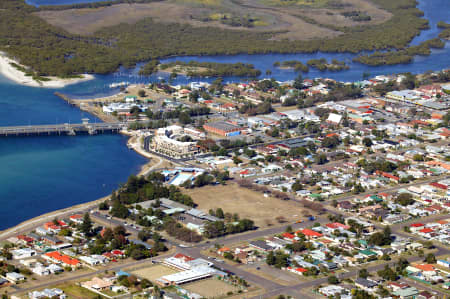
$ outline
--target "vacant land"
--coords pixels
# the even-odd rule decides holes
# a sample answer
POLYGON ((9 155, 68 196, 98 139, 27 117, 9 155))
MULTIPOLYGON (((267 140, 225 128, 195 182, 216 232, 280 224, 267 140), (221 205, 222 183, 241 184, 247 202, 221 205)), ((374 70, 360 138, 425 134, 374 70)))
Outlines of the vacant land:
POLYGON ((342 1, 347 5, 340 9, 331 9, 327 8, 315 9, 303 9, 299 12, 301 16, 312 19, 316 22, 323 25, 344 26, 354 26, 379 24, 385 22, 391 18, 392 14, 375 6, 374 4, 366 0, 346 0, 342 1), (341 13, 355 11, 363 12, 369 16, 370 16, 371 20, 362 22, 355 21, 350 18, 343 16, 341 13))
POLYGON ((301 276, 269 266, 265 264, 259 265, 246 265, 241 268, 246 271, 264 278, 286 286, 291 285, 298 283, 301 276), (259 266, 259 270, 256 269, 257 266, 259 266))
POLYGON ((202 280, 184 285, 183 288, 184 288, 190 291, 198 294, 206 298, 217 298, 226 295, 229 291, 234 293, 238 291, 238 288, 220 280, 211 278, 211 279, 202 280))
POLYGON ((99 295, 75 284, 66 283, 66 284, 55 286, 55 287, 60 289, 64 291, 64 292, 68 297, 66 298, 71 299, 90 299, 97 298, 98 296, 99 295))
POLYGON ((298 203, 276 199, 271 197, 265 198, 262 193, 239 187, 237 184, 231 183, 225 186, 207 186, 199 188, 190 189, 183 192, 190 195, 196 204, 198 204, 198 208, 206 213, 211 209, 222 208, 224 212, 234 213, 238 213, 241 218, 248 218, 254 221, 256 226, 261 227, 265 227, 277 224, 276 217, 283 216, 288 222, 294 222, 303 215, 304 208, 300 207, 298 203))
POLYGON ((64 29, 73 34, 89 35, 103 28, 117 25, 122 23, 133 24, 145 18, 152 18, 155 22, 188 24, 197 27, 215 27, 225 29, 258 32, 274 32, 273 40, 285 38, 301 40, 316 38, 328 38, 336 36, 342 33, 315 24, 311 24, 298 17, 277 9, 263 7, 245 6, 232 2, 225 6, 200 6, 187 2, 171 2, 164 1, 147 4, 122 4, 92 9, 71 9, 59 11, 41 11, 36 14, 51 24, 64 29), (205 16, 219 14, 230 13, 235 16, 251 15, 258 19, 263 20, 258 22, 259 25, 251 28, 227 25, 215 20, 205 22, 199 20, 205 16))
POLYGON ((173 274, 178 272, 180 272, 165 266, 161 265, 154 265, 152 266, 132 271, 132 274, 134 274, 139 277, 145 278, 153 282, 154 282, 159 278, 163 276, 173 274))

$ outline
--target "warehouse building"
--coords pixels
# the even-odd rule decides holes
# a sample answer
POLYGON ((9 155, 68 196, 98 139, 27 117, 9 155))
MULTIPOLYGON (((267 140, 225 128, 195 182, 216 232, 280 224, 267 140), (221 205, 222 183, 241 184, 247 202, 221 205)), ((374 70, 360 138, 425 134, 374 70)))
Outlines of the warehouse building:
POLYGON ((206 131, 215 134, 222 136, 233 136, 240 135, 241 131, 246 128, 244 128, 240 127, 231 123, 222 121, 216 121, 218 122, 213 122, 204 124, 203 127, 206 131))

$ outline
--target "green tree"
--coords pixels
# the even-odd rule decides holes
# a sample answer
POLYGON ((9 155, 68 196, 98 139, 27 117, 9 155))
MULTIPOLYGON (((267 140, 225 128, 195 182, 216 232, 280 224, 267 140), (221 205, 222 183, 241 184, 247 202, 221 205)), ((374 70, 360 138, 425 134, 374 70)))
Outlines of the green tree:
POLYGON ((338 284, 339 282, 339 280, 336 276, 332 275, 333 276, 329 276, 327 280, 329 284, 338 284))
POLYGON ((369 275, 368 271, 366 271, 368 270, 364 268, 360 270, 359 269, 358 275, 360 278, 364 278, 364 279, 368 277, 369 275))
POLYGON ((276 259, 274 254, 273 251, 271 251, 267 254, 266 259, 266 263, 269 265, 275 265, 276 259))
POLYGON ((371 147, 373 144, 372 140, 368 137, 366 137, 362 140, 362 144, 367 147, 371 147))
POLYGON ((427 254, 424 260, 425 262, 429 264, 433 264, 436 263, 436 258, 434 254, 432 253, 428 253, 430 254, 427 254))
POLYGON ((216 217, 222 219, 224 218, 224 213, 222 209, 221 208, 217 208, 215 214, 216 217))
POLYGON ((87 213, 85 213, 83 219, 83 221, 80 226, 80 231, 87 235, 88 235, 91 233, 93 225, 91 219, 90 220, 90 215, 87 213))
POLYGON ((140 97, 145 97, 146 95, 146 94, 145 90, 141 89, 138 91, 139 98, 140 97))
POLYGON ((188 124, 192 122, 191 118, 187 112, 181 112, 179 116, 179 120, 181 124, 188 124))

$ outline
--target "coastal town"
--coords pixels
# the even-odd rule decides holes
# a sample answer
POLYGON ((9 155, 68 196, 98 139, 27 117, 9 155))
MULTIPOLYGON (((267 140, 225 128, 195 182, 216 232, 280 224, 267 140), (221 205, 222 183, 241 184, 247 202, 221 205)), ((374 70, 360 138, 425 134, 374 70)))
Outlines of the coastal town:
MULTIPOLYGON (((450 294, 450 174, 449 150, 450 70, 417 75, 405 74, 375 77, 352 83, 323 78, 305 79, 299 76, 294 80, 285 82, 268 79, 226 84, 220 78, 212 82, 192 82, 186 85, 173 85, 163 80, 157 83, 134 85, 123 83, 119 94, 105 98, 76 100, 60 95, 67 102, 102 119, 107 124, 120 124, 120 132, 130 137, 128 147, 149 159, 138 176, 132 176, 108 197, 92 203, 41 216, 0 234, 1 254, 0 293, 6 298, 319 298, 444 298, 450 294)), ((103 133, 92 128, 85 133, 93 135, 103 133)))

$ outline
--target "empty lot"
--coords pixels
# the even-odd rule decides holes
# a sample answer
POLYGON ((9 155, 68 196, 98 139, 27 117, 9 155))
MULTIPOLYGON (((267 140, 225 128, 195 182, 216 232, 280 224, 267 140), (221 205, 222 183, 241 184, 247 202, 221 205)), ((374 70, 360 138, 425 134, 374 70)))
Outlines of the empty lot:
POLYGON ((209 278, 211 279, 206 279, 183 285, 183 289, 184 288, 190 291, 198 294, 206 298, 217 298, 226 295, 229 291, 234 293, 238 291, 238 288, 225 282, 219 280, 214 278, 209 278))
POLYGON ((276 217, 281 216, 285 217, 287 221, 294 222, 303 215, 302 211, 305 209, 298 204, 292 201, 285 201, 271 197, 265 198, 262 193, 239 187, 237 184, 229 182, 226 186, 219 185, 215 186, 207 186, 193 189, 185 190, 184 193, 189 194, 198 206, 197 208, 207 213, 211 209, 222 208, 224 212, 234 213, 238 213, 241 218, 248 218, 254 221, 258 227, 267 227, 270 222, 272 225, 277 224, 276 217))
POLYGON ((139 277, 145 278, 153 282, 154 282, 161 277, 167 275, 173 274, 178 272, 180 272, 165 266, 161 265, 154 265, 152 266, 132 271, 131 273, 134 274, 139 277))
POLYGON ((206 5, 200 6, 187 2, 162 1, 146 4, 121 4, 97 8, 72 9, 57 11, 42 11, 35 13, 40 17, 52 25, 62 28, 73 34, 90 35, 103 28, 114 26, 122 23, 133 24, 145 18, 150 18, 156 22, 188 24, 195 27, 215 27, 232 30, 259 32, 274 32, 273 39, 279 39, 284 38, 304 40, 315 38, 330 38, 342 33, 314 24, 311 24, 289 13, 272 8, 247 6, 243 4, 231 2, 224 6, 210 6, 206 5), (205 22, 197 20, 203 16, 210 15, 216 13, 230 13, 236 16, 252 15, 262 20, 264 25, 251 28, 229 26, 213 20, 205 22))

